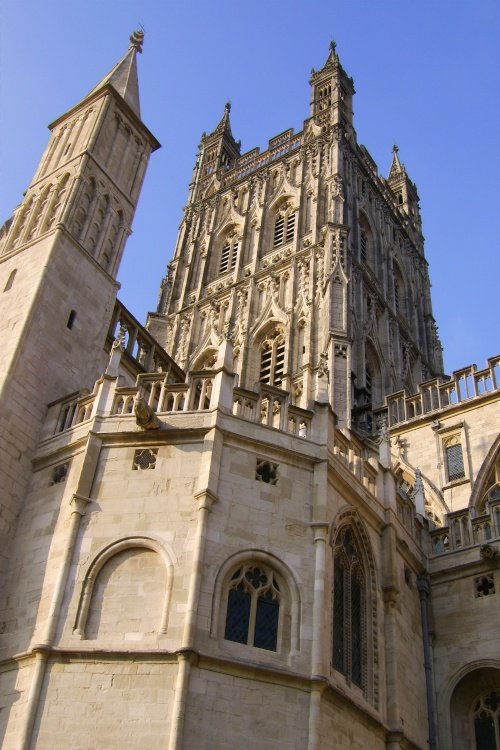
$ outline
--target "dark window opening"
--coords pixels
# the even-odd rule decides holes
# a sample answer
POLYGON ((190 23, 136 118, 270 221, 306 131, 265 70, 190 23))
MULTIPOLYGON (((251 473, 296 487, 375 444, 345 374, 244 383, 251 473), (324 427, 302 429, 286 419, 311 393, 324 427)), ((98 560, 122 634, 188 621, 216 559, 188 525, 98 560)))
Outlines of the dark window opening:
POLYGON ((10 274, 4 288, 4 292, 8 291, 12 288, 17 271, 17 269, 14 269, 10 274))
POLYGON ((71 310, 71 311, 68 318, 67 324, 67 328, 71 330, 73 327, 76 317, 76 312, 75 310, 71 310))
POLYGON ((271 651, 277 651, 280 614, 280 588, 272 572, 263 566, 246 565, 238 569, 232 577, 228 594, 224 638, 227 640, 271 651))
POLYGON ((366 586, 360 557, 352 533, 348 528, 341 532, 336 547, 334 562, 333 601, 333 637, 332 662, 334 669, 344 674, 348 681, 363 689, 366 681, 366 586))

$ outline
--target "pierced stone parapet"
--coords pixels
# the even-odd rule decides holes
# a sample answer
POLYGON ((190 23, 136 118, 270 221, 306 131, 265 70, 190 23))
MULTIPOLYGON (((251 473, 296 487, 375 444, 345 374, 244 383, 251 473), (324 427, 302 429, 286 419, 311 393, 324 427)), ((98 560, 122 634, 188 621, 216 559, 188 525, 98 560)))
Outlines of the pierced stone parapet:
POLYGON ((492 541, 500 538, 500 500, 489 503, 489 511, 474 518, 470 508, 448 514, 448 525, 431 531, 432 555, 440 555, 466 548, 477 546, 482 547, 492 541))
POLYGON ((233 390, 233 415, 247 420, 265 425, 299 437, 310 438, 313 414, 309 411, 294 406, 289 403, 289 393, 280 389, 260 383, 256 392, 238 388, 233 390))
POLYGON ((447 380, 438 378, 421 383, 416 394, 410 396, 404 391, 399 391, 386 397, 386 405, 384 409, 379 410, 379 414, 386 413, 389 426, 398 425, 457 405, 485 395, 500 390, 500 355, 488 359, 488 367, 478 371, 475 364, 453 372, 451 378, 447 380))

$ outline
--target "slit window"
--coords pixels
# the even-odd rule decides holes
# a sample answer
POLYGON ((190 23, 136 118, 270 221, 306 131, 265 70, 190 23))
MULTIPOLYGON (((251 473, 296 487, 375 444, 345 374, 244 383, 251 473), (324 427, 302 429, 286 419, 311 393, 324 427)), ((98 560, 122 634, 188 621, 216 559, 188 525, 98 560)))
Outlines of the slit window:
POLYGON ((12 287, 14 282, 15 277, 17 273, 17 269, 14 269, 10 274, 8 278, 3 291, 5 292, 9 291, 12 287))
POLYGON ((68 317, 67 324, 67 328, 71 330, 73 328, 76 317, 76 311, 72 309, 68 317))

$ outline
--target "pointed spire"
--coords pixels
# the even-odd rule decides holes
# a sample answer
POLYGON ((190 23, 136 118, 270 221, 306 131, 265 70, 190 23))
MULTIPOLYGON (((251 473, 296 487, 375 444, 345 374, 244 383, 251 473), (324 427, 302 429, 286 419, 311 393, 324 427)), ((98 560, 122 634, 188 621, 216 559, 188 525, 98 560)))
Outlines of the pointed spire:
POLYGON ((144 32, 141 30, 132 32, 130 38, 130 45, 126 53, 106 76, 89 92, 89 96, 95 93, 105 86, 110 85, 124 100, 136 115, 140 118, 139 90, 136 57, 137 53, 142 53, 142 46, 144 39, 144 32))
POLYGON ((390 170, 388 179, 390 180, 400 176, 403 174, 406 174, 406 170, 404 166, 400 161, 398 153, 400 148, 395 144, 393 147, 393 158, 390 170))
POLYGON ((329 45, 329 52, 325 63, 321 69, 317 72, 313 67, 311 70, 311 76, 313 77, 320 73, 324 72, 331 68, 334 68, 339 62, 339 57, 336 51, 336 43, 332 40, 329 45))
POLYGON ((224 108, 224 112, 222 117, 219 123, 214 131, 214 134, 221 134, 226 133, 232 137, 229 114, 231 109, 231 105, 230 101, 226 101, 224 108))

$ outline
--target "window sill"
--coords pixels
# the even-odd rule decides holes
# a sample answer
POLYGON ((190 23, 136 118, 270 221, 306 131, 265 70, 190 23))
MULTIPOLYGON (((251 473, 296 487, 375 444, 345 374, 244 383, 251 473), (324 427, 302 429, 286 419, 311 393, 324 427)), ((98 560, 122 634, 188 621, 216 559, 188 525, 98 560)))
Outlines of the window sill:
POLYGON ((449 489, 465 484, 470 483, 470 479, 468 477, 465 477, 446 483, 442 488, 443 491, 449 489))

